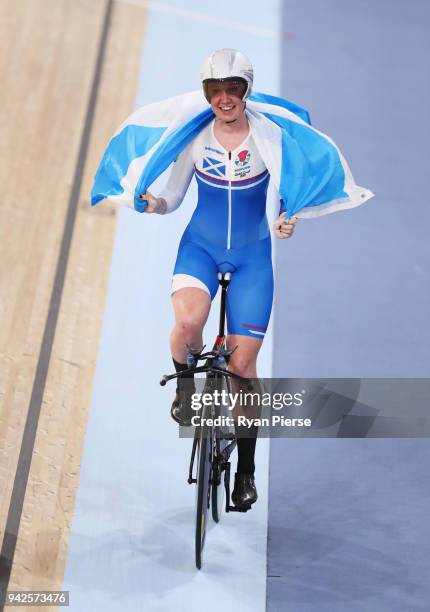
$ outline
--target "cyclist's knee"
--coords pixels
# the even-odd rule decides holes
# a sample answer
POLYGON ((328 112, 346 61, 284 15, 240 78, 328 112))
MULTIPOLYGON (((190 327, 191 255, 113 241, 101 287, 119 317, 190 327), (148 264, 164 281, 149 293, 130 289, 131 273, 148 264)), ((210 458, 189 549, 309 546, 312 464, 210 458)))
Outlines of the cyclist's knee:
POLYGON ((237 347, 231 355, 229 363, 229 370, 245 378, 256 378, 257 376, 256 366, 258 353, 261 347, 262 341, 245 336, 232 334, 227 336, 227 343, 229 350, 237 347))
POLYGON ((256 377, 256 359, 254 355, 250 355, 243 352, 241 353, 239 350, 232 354, 229 363, 229 370, 243 377, 248 378, 252 378, 256 377))
POLYGON ((190 312, 183 312, 178 315, 176 319, 176 325, 177 329, 181 332, 181 334, 187 337, 192 337, 201 333, 203 329, 204 324, 204 320, 196 313, 190 312))

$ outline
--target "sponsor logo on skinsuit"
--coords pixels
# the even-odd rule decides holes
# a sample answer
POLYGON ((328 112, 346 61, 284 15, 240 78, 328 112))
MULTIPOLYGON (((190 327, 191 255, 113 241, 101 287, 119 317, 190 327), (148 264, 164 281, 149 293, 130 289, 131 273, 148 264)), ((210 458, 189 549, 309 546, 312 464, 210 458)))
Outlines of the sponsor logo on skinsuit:
POLYGON ((214 152, 222 156, 224 156, 224 153, 221 151, 215 148, 209 146, 205 146, 205 150, 209 151, 214 152))
POLYGON ((235 177, 239 177, 243 178, 250 173, 250 161, 251 155, 248 150, 241 150, 237 155, 235 161, 235 171, 234 173, 235 177))
POLYGON ((238 153, 235 162, 236 167, 240 167, 242 168, 247 165, 249 164, 251 155, 249 151, 247 150, 242 150, 242 151, 238 153))

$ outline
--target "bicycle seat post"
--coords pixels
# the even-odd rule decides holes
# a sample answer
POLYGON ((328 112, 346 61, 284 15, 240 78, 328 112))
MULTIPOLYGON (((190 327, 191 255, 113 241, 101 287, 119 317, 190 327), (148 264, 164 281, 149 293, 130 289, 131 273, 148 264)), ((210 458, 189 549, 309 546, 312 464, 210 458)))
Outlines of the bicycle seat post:
POLYGON ((223 338, 225 331, 225 325, 226 303, 226 297, 227 289, 231 279, 231 272, 227 272, 223 273, 219 272, 218 277, 219 283, 222 289, 221 298, 220 314, 219 329, 219 336, 223 338))

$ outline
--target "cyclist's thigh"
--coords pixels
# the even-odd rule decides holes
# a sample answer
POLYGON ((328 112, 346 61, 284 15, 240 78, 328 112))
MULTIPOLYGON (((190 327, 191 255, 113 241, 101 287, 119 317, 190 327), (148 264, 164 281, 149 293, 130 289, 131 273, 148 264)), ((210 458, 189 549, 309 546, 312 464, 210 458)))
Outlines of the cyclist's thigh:
POLYGON ((214 260, 208 252, 198 244, 190 241, 182 241, 179 247, 178 254, 174 270, 172 284, 172 294, 179 292, 180 289, 189 287, 198 288, 206 292, 211 299, 215 298, 218 288, 217 267, 214 260))
POLYGON ((227 296, 227 313, 228 333, 248 336, 262 340, 266 331, 270 317, 273 299, 273 271, 271 259, 270 240, 257 242, 254 248, 244 248, 240 262, 232 276, 227 296))
POLYGON ((191 287, 183 287, 172 293, 172 301, 176 323, 181 324, 191 324, 196 327, 203 329, 208 317, 210 311, 211 301, 210 297, 207 292, 199 288, 191 287))

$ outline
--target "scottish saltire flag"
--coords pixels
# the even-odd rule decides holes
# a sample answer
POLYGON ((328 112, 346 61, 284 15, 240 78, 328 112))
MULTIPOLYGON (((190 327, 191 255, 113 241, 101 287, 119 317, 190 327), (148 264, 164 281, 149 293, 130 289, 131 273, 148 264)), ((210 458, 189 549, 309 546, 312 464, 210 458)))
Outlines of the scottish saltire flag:
POLYGON ((220 177, 225 177, 226 171, 226 167, 224 163, 219 161, 208 157, 203 158, 203 169, 208 173, 220 177))
MULTIPOLYGON (((356 185, 348 165, 335 143, 327 136, 311 126, 308 112, 285 99, 261 93, 253 93, 247 101, 246 111, 256 145, 278 191, 287 216, 314 217, 357 206, 369 200, 373 195, 371 191, 356 185)), ((107 198, 114 203, 131 207, 142 213, 147 203, 141 199, 154 181, 165 171, 181 152, 215 116, 200 90, 142 107, 132 114, 120 127, 109 143, 96 174, 91 199, 92 206, 107 198)))

